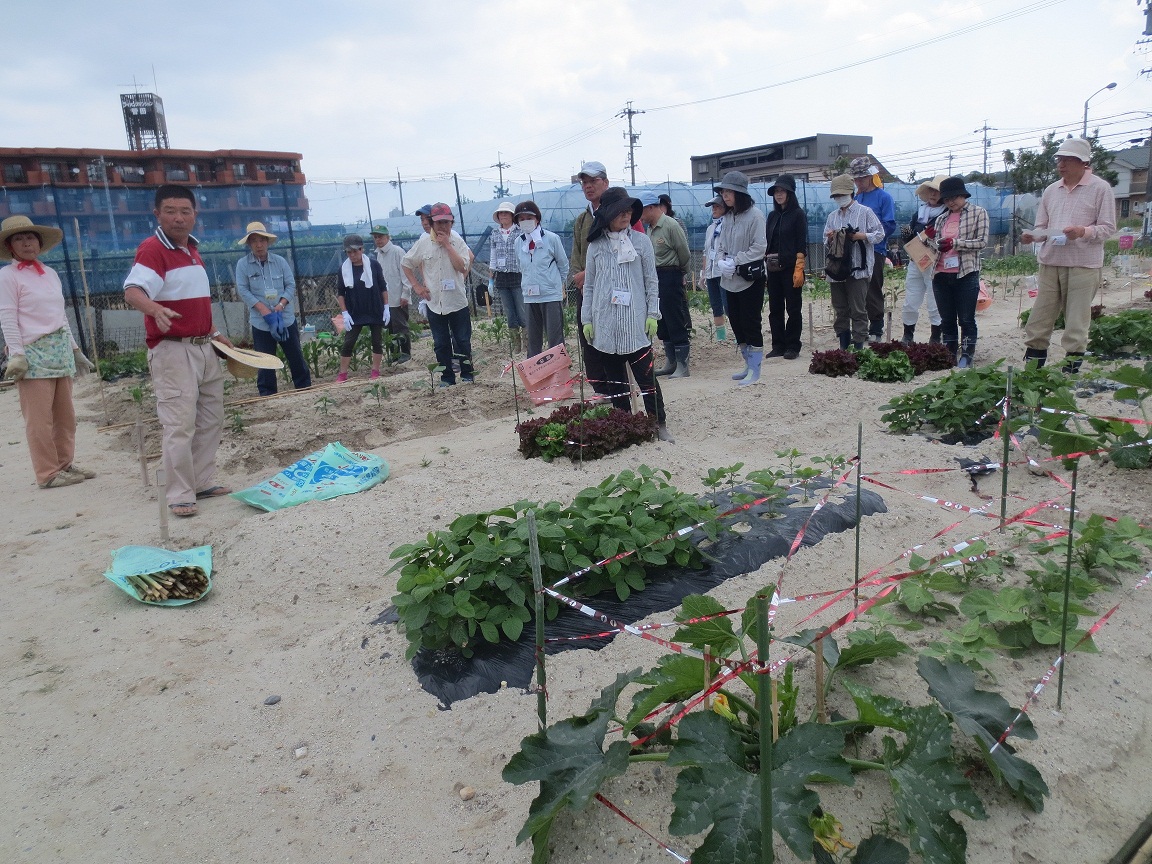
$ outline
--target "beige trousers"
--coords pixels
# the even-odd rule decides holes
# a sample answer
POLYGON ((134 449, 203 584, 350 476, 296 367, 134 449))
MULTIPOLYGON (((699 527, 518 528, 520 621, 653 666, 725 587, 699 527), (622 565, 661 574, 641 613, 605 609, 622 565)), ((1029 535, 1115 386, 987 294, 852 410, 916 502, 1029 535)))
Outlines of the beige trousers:
POLYGON ((76 421, 72 397, 74 380, 70 377, 34 379, 24 378, 16 383, 25 424, 26 436, 37 483, 43 485, 74 462, 76 421))
POLYGON ((1055 323, 1062 311, 1066 322, 1061 344, 1066 353, 1084 353, 1087 348, 1092 302, 1101 282, 1101 268, 1093 268, 1053 266, 1041 264, 1039 268, 1038 292, 1025 328, 1025 346, 1032 349, 1047 350, 1055 323))
POLYGON ((157 415, 162 428, 163 465, 166 473, 166 500, 170 504, 195 502, 195 493, 211 487, 216 467, 215 458, 222 436, 224 415, 223 402, 223 374, 218 357, 210 344, 201 345, 165 340, 148 351, 148 358, 157 405, 157 415))

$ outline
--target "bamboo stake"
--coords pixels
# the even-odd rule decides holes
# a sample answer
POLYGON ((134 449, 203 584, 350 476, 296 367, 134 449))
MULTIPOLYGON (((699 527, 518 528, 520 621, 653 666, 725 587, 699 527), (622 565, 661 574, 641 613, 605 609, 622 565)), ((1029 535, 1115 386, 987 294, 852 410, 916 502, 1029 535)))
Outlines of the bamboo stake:
POLYGON ((88 331, 92 338, 92 357, 99 386, 102 407, 105 425, 109 422, 109 418, 103 381, 100 369, 100 362, 98 342, 96 335, 95 320, 90 301, 89 288, 86 276, 85 264, 78 219, 74 217, 73 222, 79 260, 79 266, 83 288, 88 331))
POLYGON ((1007 368, 1007 380, 1003 426, 1001 433, 1003 439, 1002 474, 1001 494, 1000 533, 1005 533, 1006 519, 1008 488, 1008 477, 1010 453, 1010 429, 1011 401, 1013 377, 1013 368, 1010 364, 1007 368))
POLYGON ((808 307, 808 321, 809 345, 812 346, 812 350, 815 350, 814 333, 814 304, 809 300, 808 307))
POLYGON ((815 680, 817 717, 819 723, 827 723, 827 715, 826 711, 824 681, 825 676, 823 648, 823 638, 816 640, 815 647, 815 680))
POLYGON ((862 421, 858 425, 858 435, 857 458, 855 504, 855 550, 853 595, 854 599, 854 609, 859 607, 859 594, 861 543, 861 513, 862 509, 861 500, 862 436, 862 421))
POLYGON ((1068 535, 1066 559, 1060 646, 1059 656, 1061 660, 1058 681, 1057 709, 1062 710, 1062 700, 1064 676, 1064 671, 1066 664, 1066 650, 1070 594, 1071 568, 1074 545, 1074 528, 1076 513, 1076 503, 1078 460, 1073 464, 1070 494, 1068 535))
POLYGON ((156 481, 157 497, 159 512, 160 534, 161 541, 167 543, 169 540, 168 517, 168 510, 166 498, 166 471, 162 468, 158 468, 156 472, 156 481))
POLYGON ((542 732, 547 727, 546 674, 544 642, 544 605, 541 560, 538 543, 538 537, 534 509, 527 512, 527 522, 534 593, 535 615, 535 650, 537 693, 537 705, 539 728, 542 732))
POLYGON ((149 486, 149 479, 146 456, 146 449, 143 422, 141 418, 137 418, 135 425, 135 431, 142 478, 142 484, 145 488, 149 486))
POLYGON ((761 831, 761 864, 774 864, 772 793, 772 761, 773 735, 770 705, 771 699, 771 677, 768 673, 770 651, 769 598, 761 595, 758 599, 757 614, 758 623, 757 642, 757 656, 762 668, 757 678, 759 721, 760 760, 759 782, 761 813, 760 827, 761 831))

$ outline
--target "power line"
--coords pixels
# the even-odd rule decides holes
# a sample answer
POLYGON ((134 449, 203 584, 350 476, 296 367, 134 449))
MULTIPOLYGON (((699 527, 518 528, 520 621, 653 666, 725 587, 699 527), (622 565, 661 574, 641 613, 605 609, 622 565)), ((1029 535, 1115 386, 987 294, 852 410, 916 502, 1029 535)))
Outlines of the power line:
POLYGON ((871 57, 779 82, 724 95, 711 97, 647 109, 651 112, 661 111, 707 103, 768 90, 816 78, 857 67, 922 48, 961 35, 966 35, 1009 20, 1065 2, 1067 0, 1041 0, 1020 9, 993 17, 983 22, 966 26, 953 31, 871 57))

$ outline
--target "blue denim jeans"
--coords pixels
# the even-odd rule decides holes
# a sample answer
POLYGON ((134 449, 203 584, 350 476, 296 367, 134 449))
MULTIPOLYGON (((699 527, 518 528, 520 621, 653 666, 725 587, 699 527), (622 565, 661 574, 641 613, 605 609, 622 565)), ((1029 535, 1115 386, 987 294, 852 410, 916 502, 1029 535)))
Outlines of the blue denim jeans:
POLYGON ((507 325, 511 329, 522 328, 526 326, 525 306, 521 287, 514 287, 510 288, 498 287, 497 291, 501 300, 507 325))
POLYGON ((456 377, 452 362, 454 355, 460 362, 460 377, 465 381, 472 381, 474 376, 471 352, 471 321, 469 309, 465 308, 444 315, 428 310, 428 321, 433 340, 436 360, 438 365, 444 368, 440 379, 449 384, 456 384, 456 377))
POLYGON ((722 287, 720 277, 707 278, 705 282, 713 317, 720 317, 726 315, 727 311, 726 293, 722 287))
POLYGON ((941 320, 941 339, 955 358, 959 342, 961 354, 972 359, 977 341, 976 306, 979 294, 979 279, 981 273, 977 270, 960 277, 952 273, 936 273, 933 277, 933 292, 941 320))
MULTIPOLYGON (((258 352, 275 355, 278 343, 282 350, 288 363, 295 389, 303 389, 311 386, 310 373, 302 353, 299 336, 298 322, 294 321, 289 327, 286 341, 277 342, 269 331, 252 328, 253 348, 258 352)), ((277 394, 277 372, 273 370, 260 370, 257 375, 257 386, 259 395, 264 396, 277 394)))

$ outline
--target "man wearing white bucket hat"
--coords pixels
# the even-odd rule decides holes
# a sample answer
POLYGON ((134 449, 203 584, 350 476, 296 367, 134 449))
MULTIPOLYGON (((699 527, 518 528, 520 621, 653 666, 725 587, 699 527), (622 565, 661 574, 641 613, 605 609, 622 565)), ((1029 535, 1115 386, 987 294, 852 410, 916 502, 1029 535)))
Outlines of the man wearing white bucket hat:
MULTIPOLYGON (((268 232, 262 222, 249 222, 245 235, 236 245, 248 246, 249 252, 236 263, 235 274, 237 293, 249 308, 254 350, 274 356, 278 345, 283 351, 291 372, 295 389, 304 389, 311 386, 310 374, 301 349, 298 325, 295 319, 296 289, 292 268, 286 259, 269 251, 269 246, 277 240, 276 235, 268 232)), ((262 396, 274 395, 277 391, 276 373, 271 370, 261 370, 257 377, 258 392, 262 396)))
POLYGON ((231 347, 231 342, 213 327, 209 281, 192 232, 196 219, 196 199, 190 188, 163 184, 155 193, 155 214, 160 227, 138 247, 134 264, 124 282, 125 302, 144 314, 148 359, 162 432, 162 450, 168 507, 175 516, 189 517, 197 514, 197 499, 224 496, 232 490, 214 483, 216 453, 223 435, 223 371, 212 340, 231 347))
POLYGON ((1116 230, 1114 197, 1109 183, 1091 172, 1091 143, 1083 138, 1070 138, 1062 142, 1055 155, 1060 180, 1045 188, 1037 210, 1034 230, 1022 232, 1021 241, 1025 243, 1040 242, 1038 293, 1025 329, 1026 360, 1035 360, 1041 367, 1046 362, 1049 343, 1056 319, 1063 310, 1066 324, 1061 343, 1066 353, 1065 372, 1078 373, 1087 344, 1093 298, 1100 285, 1104 256, 1103 244, 1116 230))

